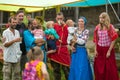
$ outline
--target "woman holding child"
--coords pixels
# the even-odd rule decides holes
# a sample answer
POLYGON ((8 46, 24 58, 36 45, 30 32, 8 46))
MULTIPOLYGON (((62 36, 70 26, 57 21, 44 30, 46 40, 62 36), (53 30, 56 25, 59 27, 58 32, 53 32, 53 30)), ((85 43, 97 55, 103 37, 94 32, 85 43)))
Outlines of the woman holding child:
POLYGON ((89 32, 90 31, 86 29, 86 23, 87 21, 85 17, 80 17, 78 21, 78 26, 74 33, 74 39, 71 40, 71 44, 72 50, 73 51, 72 54, 72 58, 70 68, 69 80, 93 80, 92 72, 91 69, 90 64, 88 58, 87 49, 86 51, 85 45, 88 39, 89 32))

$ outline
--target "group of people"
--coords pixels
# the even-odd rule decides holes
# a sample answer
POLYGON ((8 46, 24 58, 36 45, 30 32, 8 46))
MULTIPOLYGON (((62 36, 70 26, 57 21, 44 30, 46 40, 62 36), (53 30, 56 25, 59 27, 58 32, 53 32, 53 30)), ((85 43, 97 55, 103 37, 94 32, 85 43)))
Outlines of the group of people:
MULTIPOLYGON (((50 80, 48 71, 47 70, 47 66, 46 62, 48 57, 50 60, 51 65, 53 68, 54 75, 54 80, 61 80, 61 69, 62 69, 65 75, 65 79, 68 80, 93 80, 93 72, 92 72, 86 47, 86 43, 89 37, 89 30, 85 27, 87 27, 87 19, 84 17, 80 17, 78 20, 78 27, 74 27, 74 23, 72 19, 68 19, 65 24, 64 20, 64 16, 63 13, 57 13, 56 18, 56 23, 53 22, 55 21, 48 21, 46 24, 47 29, 43 31, 43 28, 40 23, 37 19, 33 19, 29 20, 28 25, 27 27, 23 22, 24 14, 24 12, 20 10, 17 13, 16 17, 10 17, 8 21, 9 23, 9 27, 4 31, 2 36, 3 38, 2 43, 3 41, 4 49, 4 55, 3 76, 3 80, 9 80, 12 78, 12 80, 20 80, 21 76, 20 71, 22 74, 22 79, 25 80, 50 80), (30 75, 30 71, 34 70, 31 66, 36 68, 35 72, 37 76, 30 75), (11 71, 12 73, 12 77, 9 76, 11 76, 11 71)), ((116 63, 115 59, 115 55, 114 48, 115 41, 118 37, 117 33, 114 28, 114 27, 111 23, 110 25, 110 20, 109 15, 105 12, 104 12, 100 14, 99 19, 99 24, 95 27, 94 34, 95 51, 94 68, 95 80, 119 80, 116 63)))

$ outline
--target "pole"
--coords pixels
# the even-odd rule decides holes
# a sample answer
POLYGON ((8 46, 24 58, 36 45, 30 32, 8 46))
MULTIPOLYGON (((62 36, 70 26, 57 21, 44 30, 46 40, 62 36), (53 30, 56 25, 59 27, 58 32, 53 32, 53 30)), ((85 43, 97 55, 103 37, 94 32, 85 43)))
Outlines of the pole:
POLYGON ((79 14, 79 7, 75 7, 75 17, 76 27, 77 25, 79 14))
POLYGON ((108 0, 106 0, 106 13, 108 13, 108 0))

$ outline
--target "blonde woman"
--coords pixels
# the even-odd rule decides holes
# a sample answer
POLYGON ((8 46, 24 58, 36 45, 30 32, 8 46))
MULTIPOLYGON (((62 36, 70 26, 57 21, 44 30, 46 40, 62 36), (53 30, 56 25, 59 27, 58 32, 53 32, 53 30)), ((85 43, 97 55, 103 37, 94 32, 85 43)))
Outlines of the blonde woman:
POLYGON ((118 77, 117 67, 116 65, 115 56, 114 47, 115 41, 118 37, 118 36, 115 30, 113 25, 111 23, 110 25, 110 20, 109 15, 105 12, 104 12, 100 14, 99 19, 99 23, 96 27, 94 31, 94 35, 95 51, 95 57, 94 68, 95 76, 95 80, 119 80, 118 77))

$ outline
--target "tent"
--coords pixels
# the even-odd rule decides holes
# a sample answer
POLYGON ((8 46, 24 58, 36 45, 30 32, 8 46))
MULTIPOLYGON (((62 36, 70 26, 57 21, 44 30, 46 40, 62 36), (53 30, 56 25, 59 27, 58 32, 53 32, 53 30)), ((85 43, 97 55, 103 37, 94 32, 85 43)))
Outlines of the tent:
POLYGON ((113 4, 114 3, 120 3, 120 0, 86 0, 82 2, 77 2, 69 4, 65 4, 62 6, 73 7, 85 7, 98 6, 102 5, 109 4, 109 2, 113 4))
POLYGON ((5 11, 16 11, 20 8, 25 8, 27 12, 31 12, 43 10, 44 6, 46 9, 48 8, 56 6, 65 4, 79 1, 79 2, 82 0, 0 0, 0 10, 5 11))
POLYGON ((86 0, 82 2, 76 2, 69 4, 65 4, 62 6, 71 7, 86 7, 97 6, 106 5, 106 12, 108 12, 107 9, 108 11, 107 7, 108 9, 107 4, 110 4, 111 8, 112 6, 113 11, 116 16, 116 17, 120 23, 120 19, 112 5, 112 4, 116 3, 120 3, 120 0, 86 0))

